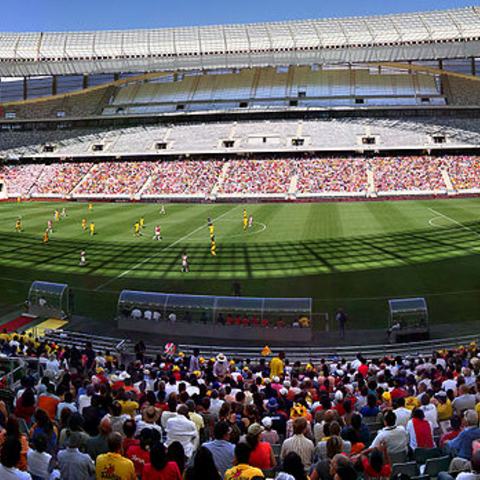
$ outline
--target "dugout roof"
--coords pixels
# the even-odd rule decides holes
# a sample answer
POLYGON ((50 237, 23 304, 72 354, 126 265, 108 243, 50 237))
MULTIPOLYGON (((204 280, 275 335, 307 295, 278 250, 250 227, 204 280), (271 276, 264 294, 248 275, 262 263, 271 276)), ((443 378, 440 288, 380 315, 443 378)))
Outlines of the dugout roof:
POLYGON ((480 7, 474 7, 407 14, 250 24, 120 31, 0 33, 0 76, 60 75, 166 71, 221 68, 236 68, 334 63, 385 62, 431 59, 473 57, 479 52, 480 26, 480 7))

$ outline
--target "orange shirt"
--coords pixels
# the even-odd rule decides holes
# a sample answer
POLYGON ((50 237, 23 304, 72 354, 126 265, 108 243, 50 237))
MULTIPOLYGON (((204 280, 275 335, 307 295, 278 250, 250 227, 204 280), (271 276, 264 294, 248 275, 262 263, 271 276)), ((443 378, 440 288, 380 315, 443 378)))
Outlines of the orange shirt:
MULTIPOLYGON (((27 452, 29 449, 28 441, 26 435, 21 434, 20 439, 21 445, 22 447, 20 459, 18 463, 15 467, 23 471, 27 471, 27 452)), ((4 443, 6 439, 6 431, 0 432, 0 453, 4 443)))
POLYGON ((47 413, 49 417, 51 420, 55 420, 56 412, 57 407, 60 402, 58 399, 48 396, 44 395, 40 395, 38 401, 38 408, 40 409, 44 409, 47 413))

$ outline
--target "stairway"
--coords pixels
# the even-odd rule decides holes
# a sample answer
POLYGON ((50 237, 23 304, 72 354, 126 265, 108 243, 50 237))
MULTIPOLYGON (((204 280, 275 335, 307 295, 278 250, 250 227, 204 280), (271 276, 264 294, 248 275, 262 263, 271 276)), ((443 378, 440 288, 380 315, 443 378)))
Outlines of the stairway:
POLYGON ((218 178, 217 182, 212 190, 211 195, 216 195, 221 188, 226 177, 227 177, 228 171, 230 167, 230 162, 226 162, 223 166, 222 170, 218 178))

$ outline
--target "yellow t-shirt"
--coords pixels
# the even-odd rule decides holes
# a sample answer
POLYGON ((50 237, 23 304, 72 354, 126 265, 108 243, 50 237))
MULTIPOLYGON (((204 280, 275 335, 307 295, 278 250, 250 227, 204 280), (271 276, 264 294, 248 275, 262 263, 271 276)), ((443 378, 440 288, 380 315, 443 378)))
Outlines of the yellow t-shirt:
POLYGON ((96 479, 121 480, 137 480, 133 462, 130 460, 121 456, 120 454, 110 452, 98 456, 96 462, 96 479))
POLYGON ((10 335, 7 333, 4 333, 0 334, 0 339, 1 339, 7 342, 10 340, 10 335))
POLYGON ((270 368, 271 372, 270 377, 272 378, 276 376, 282 376, 284 372, 284 367, 283 362, 280 358, 276 357, 276 358, 272 359, 270 363, 270 368))
POLYGON ((263 474, 262 470, 258 469, 259 468, 252 467, 246 464, 240 464, 226 471, 224 478, 224 480, 250 480, 256 477, 265 478, 263 474))
POLYGON ((449 399, 446 400, 448 401, 444 404, 440 405, 437 406, 437 410, 438 420, 440 421, 447 420, 451 418, 453 414, 453 408, 451 403, 449 399))
POLYGON ((413 396, 405 398, 405 408, 412 410, 415 408, 416 408, 420 407, 420 403, 417 397, 414 397, 413 396))
POLYGON ((133 420, 135 417, 135 411, 139 408, 139 404, 138 403, 133 401, 128 400, 126 401, 120 401, 119 403, 121 404, 122 408, 122 415, 125 414, 130 415, 133 420))

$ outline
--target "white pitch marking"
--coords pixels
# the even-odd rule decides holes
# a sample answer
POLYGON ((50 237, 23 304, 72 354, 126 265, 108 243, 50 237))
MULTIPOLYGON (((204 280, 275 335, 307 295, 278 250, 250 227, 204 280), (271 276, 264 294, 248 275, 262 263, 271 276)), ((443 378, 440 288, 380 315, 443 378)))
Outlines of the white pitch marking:
POLYGON ((438 225, 435 223, 433 222, 436 222, 434 221, 444 217, 441 216, 436 216, 429 220, 428 223, 429 225, 436 228, 441 228, 445 229, 449 228, 444 225, 438 225))
MULTIPOLYGON (((188 238, 207 226, 206 222, 199 227, 183 237, 154 254, 135 265, 131 268, 116 276, 110 279, 106 282, 94 289, 94 291, 98 291, 109 284, 118 279, 123 277, 147 262, 156 257, 162 253, 168 250, 179 243, 188 238)), ((236 206, 221 215, 213 221, 220 219, 231 212, 239 206, 236 206)))
POLYGON ((480 233, 470 228, 454 219, 447 216, 431 208, 429 208, 429 210, 440 217, 446 218, 448 220, 454 223, 476 235, 480 237, 480 233))

